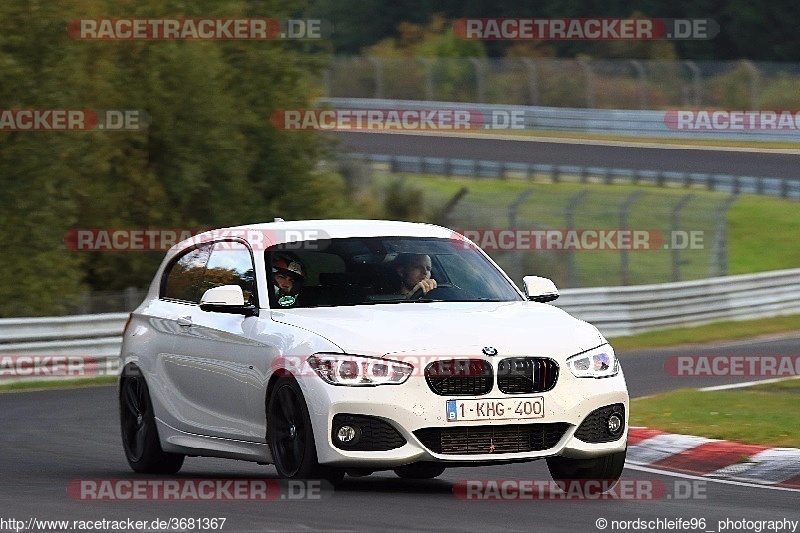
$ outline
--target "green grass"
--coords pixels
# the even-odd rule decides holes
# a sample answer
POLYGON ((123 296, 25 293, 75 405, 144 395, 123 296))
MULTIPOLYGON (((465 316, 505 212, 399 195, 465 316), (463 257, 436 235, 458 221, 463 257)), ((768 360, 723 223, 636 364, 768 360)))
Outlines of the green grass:
POLYGON ((747 321, 729 321, 714 323, 702 326, 668 329, 637 334, 628 336, 616 337, 608 339, 616 351, 671 346, 750 338, 765 335, 793 331, 800 331, 800 315, 789 315, 785 316, 747 321))
POLYGON ((748 390, 774 392, 788 392, 796 394, 800 394, 800 379, 796 378, 791 378, 771 383, 767 383, 753 386, 748 388, 748 390))
POLYGON ((800 202, 757 196, 747 195, 741 197, 731 208, 727 216, 729 244, 728 242, 730 274, 737 274, 800 267, 800 246, 796 243, 800 233, 800 202))
MULTIPOLYGON (((681 280, 700 279, 725 273, 715 246, 717 223, 716 215, 728 198, 727 194, 692 188, 659 187, 644 185, 581 183, 566 181, 556 184, 546 182, 550 177, 538 176, 531 180, 522 177, 505 179, 433 176, 429 175, 402 175, 408 186, 423 190, 430 221, 435 220, 444 205, 464 186, 469 190, 452 212, 448 224, 456 229, 488 228, 503 229, 510 227, 509 207, 525 190, 531 193, 516 212, 516 227, 522 229, 567 229, 566 205, 581 192, 588 191, 575 211, 573 228, 615 229, 620 227, 620 208, 637 190, 639 195, 632 204, 627 220, 628 228, 653 230, 668 239, 672 228, 670 221, 672 208, 687 194, 693 195, 680 213, 678 230, 702 232, 702 248, 678 252, 660 247, 642 251, 631 251, 627 254, 628 272, 624 273, 622 253, 618 251, 575 251, 570 259, 565 251, 488 252, 516 280, 526 274, 535 273, 552 278, 559 287, 634 285, 672 281, 676 276, 681 280), (575 278, 567 276, 569 260, 574 264, 575 278)), ((800 267, 800 247, 793 244, 800 232, 800 202, 754 195, 740 195, 727 212, 727 274, 738 274, 800 267)), ((375 180, 399 179, 395 176, 378 175, 375 180)))
POLYGON ((104 386, 116 383, 117 378, 112 376, 105 376, 103 377, 72 379, 68 379, 48 380, 44 381, 32 379, 31 381, 20 381, 12 383, 0 384, 0 392, 12 392, 38 390, 72 388, 82 386, 104 386))
POLYGON ((679 390, 656 396, 633 400, 630 407, 630 425, 646 427, 670 432, 767 446, 800 448, 800 433, 796 432, 800 424, 800 412, 795 408, 800 398, 800 382, 796 379, 772 384, 767 384, 752 388, 722 391, 704 392, 693 390, 679 390))

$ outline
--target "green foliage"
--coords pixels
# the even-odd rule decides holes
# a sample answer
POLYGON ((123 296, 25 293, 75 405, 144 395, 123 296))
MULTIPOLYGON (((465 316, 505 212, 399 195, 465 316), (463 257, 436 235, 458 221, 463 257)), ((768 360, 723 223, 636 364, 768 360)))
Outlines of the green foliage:
POLYGON ((395 220, 423 220, 424 200, 423 190, 419 187, 408 182, 401 177, 394 179, 386 186, 384 204, 384 210, 387 218, 395 220))
POLYGON ((773 79, 766 79, 761 82, 764 86, 759 96, 759 100, 758 104, 761 109, 796 109, 798 105, 798 96, 800 93, 800 77, 796 76, 792 77, 787 74, 782 74, 773 79))
POLYGON ((419 87, 425 85, 430 74, 430 97, 437 100, 470 102, 478 100, 477 87, 477 69, 486 67, 475 62, 472 58, 484 58, 486 54, 483 44, 478 41, 468 41, 460 39, 453 33, 452 26, 440 17, 434 16, 429 25, 421 25, 404 22, 398 26, 400 34, 397 38, 388 38, 364 50, 365 55, 377 57, 390 67, 383 70, 385 85, 399 92, 409 92, 411 87, 419 87))
POLYGON ((751 109, 752 99, 751 91, 743 89, 749 89, 751 85, 753 74, 744 64, 740 64, 734 69, 709 79, 705 84, 704 93, 704 101, 709 102, 714 105, 730 109, 751 109))
POLYGON ((147 285, 163 253, 105 252, 86 253, 66 250, 62 236, 73 228, 165 229, 201 229, 283 218, 346 216, 358 212, 359 204, 348 201, 343 180, 335 174, 317 170, 317 161, 327 153, 326 143, 310 133, 278 131, 269 124, 270 115, 277 109, 309 107, 313 99, 314 77, 324 64, 324 56, 307 43, 237 41, 91 41, 71 39, 64 30, 68 21, 80 18, 123 17, 269 17, 279 19, 298 14, 301 4, 279 0, 262 2, 166 1, 66 0, 62 2, 11 0, 0 5, 0 108, 41 109, 137 109, 151 117, 147 130, 123 132, 0 132, 0 229, 0 242, 6 259, 0 265, 0 316, 46 315, 61 312, 80 292, 147 285))
MULTIPOLYGON (((582 0, 540 0, 536 2, 521 2, 515 0, 403 0, 382 2, 378 0, 312 0, 307 12, 332 21, 336 29, 333 38, 333 53, 350 55, 362 53, 365 48, 388 38, 397 39, 402 33, 400 26, 403 21, 423 25, 437 14, 449 21, 460 18, 496 18, 501 17, 524 18, 590 18, 631 17, 633 9, 652 18, 712 19, 720 26, 720 33, 712 39, 669 41, 608 42, 559 40, 546 43, 550 50, 544 55, 565 58, 581 55, 596 58, 611 57, 669 59, 674 55, 682 59, 690 59, 796 61, 800 53, 800 41, 796 37, 797 3, 792 0, 775 0, 771 2, 694 0, 674 0, 670 2, 655 0, 640 0, 634 3, 621 1, 589 2, 582 0)), ((490 57, 502 57, 518 43, 507 41, 490 41, 485 44, 490 57)))

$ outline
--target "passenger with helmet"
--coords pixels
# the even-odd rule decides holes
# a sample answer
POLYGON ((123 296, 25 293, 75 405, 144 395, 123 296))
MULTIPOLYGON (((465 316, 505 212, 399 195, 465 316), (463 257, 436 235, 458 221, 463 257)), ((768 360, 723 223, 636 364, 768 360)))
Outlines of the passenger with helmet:
POLYGON ((300 290, 305 280, 306 273, 305 268, 300 260, 293 254, 284 253, 274 254, 272 260, 272 272, 274 283, 274 288, 278 305, 283 306, 293 306, 296 302, 300 290))

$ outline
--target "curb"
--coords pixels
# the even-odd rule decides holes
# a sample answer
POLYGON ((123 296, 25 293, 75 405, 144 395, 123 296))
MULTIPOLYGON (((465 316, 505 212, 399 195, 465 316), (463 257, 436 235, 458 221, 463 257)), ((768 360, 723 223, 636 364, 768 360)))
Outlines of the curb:
POLYGON ((630 427, 628 434, 628 447, 626 463, 692 474, 706 477, 739 481, 763 485, 800 489, 800 449, 792 448, 777 448, 766 446, 753 445, 686 435, 672 434, 643 427, 630 427))

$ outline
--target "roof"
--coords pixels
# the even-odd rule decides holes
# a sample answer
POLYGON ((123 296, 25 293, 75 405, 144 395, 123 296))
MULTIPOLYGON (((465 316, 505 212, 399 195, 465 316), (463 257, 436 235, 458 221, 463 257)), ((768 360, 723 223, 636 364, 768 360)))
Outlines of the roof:
POLYGON ((179 243, 172 249, 176 251, 191 245, 210 241, 229 236, 241 237, 250 242, 257 239, 263 248, 277 244, 300 241, 335 238, 393 236, 412 237, 452 238, 454 232, 446 228, 430 224, 396 221, 357 219, 324 219, 322 220, 306 220, 271 222, 221 228, 207 231, 194 236, 179 243))

